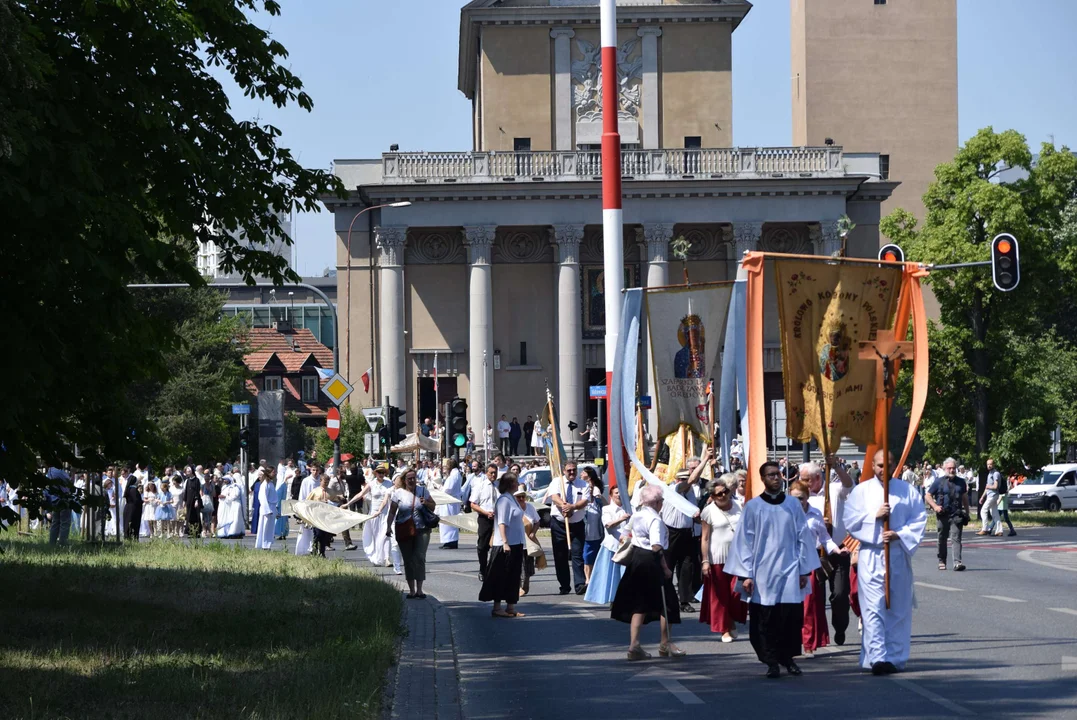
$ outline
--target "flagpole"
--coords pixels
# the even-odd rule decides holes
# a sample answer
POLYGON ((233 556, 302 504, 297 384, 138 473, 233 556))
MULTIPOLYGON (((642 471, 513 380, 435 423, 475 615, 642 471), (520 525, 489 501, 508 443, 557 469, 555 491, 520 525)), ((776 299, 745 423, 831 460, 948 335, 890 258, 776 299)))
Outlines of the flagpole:
MULTIPOLYGON (((618 125, 620 98, 617 63, 617 21, 616 0, 601 0, 600 13, 602 94, 603 100, 603 132, 601 140, 602 171, 605 340, 606 388, 613 388, 613 367, 619 339, 624 268, 622 195, 621 180, 621 142, 618 125)), ((612 469, 613 452, 623 452, 623 441, 621 437, 611 437, 607 441, 607 480, 610 485, 616 482, 612 469)), ((611 429, 610 414, 613 410, 607 402, 607 427, 611 429)))
MULTIPOLYGON (((550 426, 550 432, 558 432, 558 427, 556 413, 556 409, 553 403, 552 395, 547 384, 546 388, 547 402, 547 407, 549 408, 550 426)), ((563 462, 559 462, 558 469, 560 473, 561 485, 561 498, 564 503, 567 496, 567 485, 566 483, 563 462)), ((566 513, 562 511, 565 529, 566 539, 566 543, 570 559, 572 553, 569 521, 566 513)), ((556 453, 556 444, 552 446, 556 453)))

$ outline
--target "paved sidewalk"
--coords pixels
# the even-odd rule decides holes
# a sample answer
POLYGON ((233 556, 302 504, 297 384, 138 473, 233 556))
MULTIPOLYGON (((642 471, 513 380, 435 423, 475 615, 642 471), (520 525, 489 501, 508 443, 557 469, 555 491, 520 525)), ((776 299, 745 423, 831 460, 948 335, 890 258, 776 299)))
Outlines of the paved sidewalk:
POLYGON ((397 667, 391 714, 392 720, 461 720, 461 707, 458 677, 449 613, 441 603, 429 596, 425 599, 405 600, 406 633, 397 667))

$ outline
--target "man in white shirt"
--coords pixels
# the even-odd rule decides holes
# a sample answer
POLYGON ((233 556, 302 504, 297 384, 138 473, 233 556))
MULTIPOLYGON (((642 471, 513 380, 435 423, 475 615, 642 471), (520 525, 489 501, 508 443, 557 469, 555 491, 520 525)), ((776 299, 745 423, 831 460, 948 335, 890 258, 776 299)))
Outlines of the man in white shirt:
POLYGON ((501 453, 505 454, 509 453, 510 447, 510 440, 511 426, 504 414, 497 424, 497 429, 499 441, 499 449, 501 453))
MULTIPOLYGON (((844 645, 846 631, 849 624, 850 592, 850 554, 841 553, 829 556, 834 571, 829 580, 830 587, 831 621, 835 631, 834 640, 837 645, 844 645)), ((852 478, 833 453, 827 459, 833 471, 829 485, 831 537, 836 545, 840 547, 848 535, 843 518, 845 502, 854 487, 852 478)), ((823 471, 815 462, 807 462, 799 467, 800 480, 808 483, 810 492, 808 504, 825 516, 826 498, 823 487, 823 471)))
POLYGON ((569 563, 571 558, 572 578, 576 595, 582 595, 586 592, 583 553, 586 537, 585 522, 585 510, 592 490, 589 482, 577 475, 577 465, 573 462, 568 462, 563 467, 564 481, 558 478, 552 479, 547 500, 551 506, 551 542, 554 558, 555 568, 561 595, 567 595, 570 591, 569 563), (567 516, 568 522, 568 531, 566 534, 565 520, 567 516))
POLYGON ((477 540, 477 553, 479 565, 479 576, 480 582, 485 581, 490 544, 494 526, 494 506, 497 498, 496 483, 498 476, 498 467, 492 463, 486 466, 483 477, 477 476, 472 480, 469 499, 472 510, 477 514, 478 533, 477 540))
MULTIPOLYGON (((667 528, 668 538, 668 546, 665 552, 667 564, 677 579, 678 598, 681 612, 696 612, 690 603, 698 589, 695 579, 701 564, 697 558, 700 552, 700 546, 693 531, 700 516, 698 512, 694 517, 690 517, 679 510, 671 503, 664 503, 660 515, 667 528)), ((699 496, 697 482, 703 471, 704 465, 696 458, 691 458, 688 463, 689 469, 677 473, 677 492, 685 496, 693 505, 697 505, 699 496)))

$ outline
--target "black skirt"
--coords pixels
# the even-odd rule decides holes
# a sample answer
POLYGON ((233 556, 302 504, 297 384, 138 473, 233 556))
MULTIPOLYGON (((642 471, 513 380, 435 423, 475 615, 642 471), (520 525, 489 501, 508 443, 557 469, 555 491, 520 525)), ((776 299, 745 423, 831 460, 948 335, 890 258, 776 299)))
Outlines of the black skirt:
POLYGON ((679 606, 672 580, 665 577, 661 563, 660 554, 634 545, 625 568, 625 572, 619 583, 611 608, 611 618, 631 624, 632 616, 638 614, 644 615, 644 624, 653 622, 665 615, 669 623, 680 624, 679 606))
POLYGON ((518 603, 521 583, 521 574, 524 556, 524 544, 510 546, 509 553, 504 552, 503 546, 498 545, 493 548, 489 559, 484 581, 479 594, 479 600, 484 602, 491 601, 497 601, 512 604, 518 603))

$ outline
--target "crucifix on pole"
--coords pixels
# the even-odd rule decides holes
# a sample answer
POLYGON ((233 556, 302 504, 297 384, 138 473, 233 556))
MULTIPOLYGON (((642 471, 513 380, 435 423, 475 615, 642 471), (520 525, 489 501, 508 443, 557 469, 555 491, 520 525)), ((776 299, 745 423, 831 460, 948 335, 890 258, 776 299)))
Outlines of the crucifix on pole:
MULTIPOLYGON (((886 400, 882 407, 883 416, 881 421, 882 431, 883 478, 882 479, 884 504, 889 504, 889 483, 892 472, 889 447, 888 423, 890 406, 895 393, 895 361, 914 358, 913 343, 897 340, 892 330, 878 331, 875 340, 863 341, 859 343, 859 359, 875 361, 877 365, 876 384, 876 398, 886 400)), ((886 608, 890 609, 890 545, 888 540, 884 540, 884 589, 886 608)), ((889 515, 883 518, 883 534, 890 532, 889 515)))

